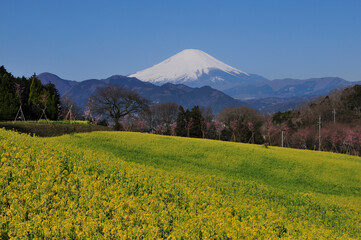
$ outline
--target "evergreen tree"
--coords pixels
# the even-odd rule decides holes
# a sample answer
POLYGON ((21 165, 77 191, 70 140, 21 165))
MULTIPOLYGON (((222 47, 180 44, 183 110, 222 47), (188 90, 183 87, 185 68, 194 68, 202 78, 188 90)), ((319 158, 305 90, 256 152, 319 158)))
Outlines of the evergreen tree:
POLYGON ((28 102, 31 105, 38 105, 40 102, 40 97, 43 93, 44 88, 42 84, 41 85, 41 81, 37 78, 35 74, 30 78, 31 81, 29 97, 28 102))
POLYGON ((4 74, 8 74, 8 73, 4 66, 2 66, 4 65, 0 66, 0 76, 1 78, 4 74))
POLYGON ((177 119, 177 126, 175 130, 177 136, 183 136, 183 137, 187 136, 187 133, 185 119, 187 119, 187 117, 183 107, 181 106, 179 106, 179 109, 177 119))
POLYGON ((11 74, 8 74, 3 66, 2 66, 0 70, 2 72, 6 72, 1 76, 0 77, 0 120, 13 120, 16 114, 17 109, 19 106, 19 101, 16 95, 15 90, 15 83, 13 78, 11 74))
POLYGON ((200 108, 198 106, 194 106, 190 112, 187 108, 186 112, 183 107, 179 105, 179 108, 177 120, 177 126, 175 130, 177 136, 192 137, 202 138, 202 124, 204 124, 204 120, 202 116, 200 108))
POLYGON ((347 109, 353 111, 354 111, 359 114, 361 114, 361 85, 356 85, 352 87, 345 90, 344 91, 342 98, 342 99, 345 103, 347 109))
POLYGON ((28 100, 28 104, 30 109, 31 116, 29 117, 32 119, 36 119, 40 116, 42 107, 43 107, 41 101, 41 97, 45 92, 46 91, 41 82, 36 76, 35 73, 30 79, 31 82, 29 96, 28 100))
POLYGON ((29 96, 30 92, 31 79, 25 78, 27 77, 19 77, 17 78, 16 79, 16 83, 19 84, 22 91, 21 97, 22 107, 24 114, 26 119, 31 119, 31 109, 28 103, 29 96))
POLYGON ((48 98, 47 100, 47 104, 46 113, 48 118, 52 120, 56 120, 58 119, 59 111, 60 100, 60 96, 59 93, 54 84, 50 83, 49 82, 46 86, 45 84, 46 94, 48 98))
POLYGON ((21 77, 16 78, 10 73, 8 73, 4 66, 0 66, 0 120, 13 120, 19 108, 21 102, 22 104, 22 108, 26 119, 38 119, 43 109, 45 108, 44 103, 46 103, 46 114, 49 118, 54 120, 58 119, 58 108, 60 101, 60 96, 54 84, 50 83, 44 86, 35 74, 29 78, 21 77), (44 96, 47 96, 46 100, 43 99, 44 96))
POLYGON ((192 125, 190 129, 190 137, 202 138, 202 124, 204 124, 204 120, 202 116, 200 108, 198 106, 194 106, 191 110, 189 114, 189 119, 192 119, 192 125))

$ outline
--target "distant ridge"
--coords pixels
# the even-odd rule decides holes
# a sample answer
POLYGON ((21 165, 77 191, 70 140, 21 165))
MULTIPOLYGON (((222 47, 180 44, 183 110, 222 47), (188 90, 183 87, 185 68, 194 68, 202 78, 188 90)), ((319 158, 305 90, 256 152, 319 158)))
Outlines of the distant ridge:
POLYGON ((74 86, 75 86, 79 83, 76 81, 62 79, 56 75, 51 73, 45 72, 38 75, 37 76, 42 82, 44 84, 53 83, 56 87, 58 90, 60 95, 62 96, 74 86))
POLYGON ((304 80, 292 79, 286 79, 274 80, 264 85, 251 85, 236 87, 226 90, 224 93, 209 86, 195 87, 190 87, 184 84, 180 84, 166 83, 159 86, 148 82, 143 82, 136 78, 118 75, 114 75, 108 78, 100 80, 96 79, 90 79, 81 82, 63 79, 52 73, 43 73, 38 75, 39 79, 45 84, 51 82, 56 86, 59 91, 61 96, 69 95, 81 106, 85 106, 89 95, 95 93, 97 86, 104 86, 107 84, 118 84, 131 89, 137 91, 149 99, 157 103, 170 102, 174 102, 188 108, 196 105, 213 108, 214 112, 217 112, 228 106, 236 106, 247 105, 256 109, 262 112, 269 113, 294 109, 298 106, 321 95, 326 95, 332 90, 336 88, 340 89, 359 83, 357 82, 349 82, 340 78, 334 78, 330 77, 324 78, 317 78, 304 80))
POLYGON ((38 78, 44 83, 52 82, 58 89, 62 96, 67 95, 71 97, 79 106, 83 108, 86 106, 89 96, 96 92, 97 87, 102 87, 111 84, 120 85, 124 87, 138 92, 142 96, 156 103, 174 102, 187 108, 190 108, 196 105, 203 107, 211 107, 215 113, 216 113, 229 106, 239 106, 246 105, 246 103, 231 97, 218 90, 212 88, 208 86, 204 86, 200 88, 193 88, 180 84, 176 84, 168 83, 158 86, 148 82, 143 82, 136 78, 118 75, 114 75, 108 78, 99 80, 97 79, 91 79, 80 82, 62 79, 54 74, 48 73, 43 73, 38 75, 38 78))
POLYGON ((197 87, 208 86, 221 91, 234 98, 243 100, 269 98, 294 98, 308 96, 305 100, 312 96, 318 96, 328 94, 328 92, 334 89, 340 89, 357 83, 355 82, 350 82, 340 78, 334 77, 314 78, 303 80, 286 78, 286 79, 269 80, 261 76, 243 71, 230 66, 220 61, 206 53, 200 50, 194 49, 186 49, 159 63, 129 76, 135 77, 143 81, 150 82, 159 85, 169 82, 175 84, 184 84, 191 87, 197 87))
POLYGON ((289 78, 270 80, 256 74, 248 73, 230 66, 220 61, 208 54, 198 49, 186 49, 151 67, 127 76, 115 75, 103 80, 91 79, 81 82, 62 79, 51 73, 43 73, 37 76, 45 83, 53 82, 62 96, 69 94, 83 106, 86 102, 89 94, 94 93, 97 86, 103 86, 110 83, 124 86, 137 91, 145 97, 155 102, 175 102, 186 107, 198 106, 212 107, 215 112, 220 111, 222 107, 231 106, 247 105, 263 112, 270 112, 290 110, 314 98, 324 95, 335 89, 341 89, 361 82, 352 82, 336 77, 311 78, 302 80, 289 78), (191 96, 187 92, 192 92, 191 96))

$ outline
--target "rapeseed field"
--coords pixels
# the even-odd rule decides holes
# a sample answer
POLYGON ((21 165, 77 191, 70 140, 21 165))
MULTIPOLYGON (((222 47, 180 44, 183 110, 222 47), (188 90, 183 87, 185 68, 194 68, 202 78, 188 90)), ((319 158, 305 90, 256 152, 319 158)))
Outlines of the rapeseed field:
POLYGON ((361 238, 361 158, 346 155, 244 144, 198 139, 194 139, 125 132, 98 132, 66 135, 52 138, 39 138, 0 129, 0 239, 185 239, 357 239, 361 238))

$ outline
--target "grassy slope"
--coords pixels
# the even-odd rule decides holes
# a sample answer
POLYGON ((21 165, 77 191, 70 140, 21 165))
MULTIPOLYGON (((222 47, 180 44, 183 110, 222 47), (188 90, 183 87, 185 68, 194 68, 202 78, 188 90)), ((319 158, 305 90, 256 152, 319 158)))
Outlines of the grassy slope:
POLYGON ((104 131, 111 131, 111 129, 107 127, 96 125, 90 124, 86 121, 72 121, 72 124, 69 124, 69 121, 50 121, 50 124, 47 124, 45 120, 41 120, 39 123, 36 121, 29 121, 23 122, 19 121, 15 122, 0 122, 0 128, 5 128, 9 130, 14 130, 22 133, 26 133, 31 134, 42 137, 49 137, 58 136, 66 134, 77 133, 81 132, 104 131))
POLYGON ((95 133, 88 135, 68 135, 58 139, 62 141, 68 141, 83 149, 91 149, 108 154, 112 154, 125 160, 151 166, 169 171, 182 171, 195 174, 213 174, 227 178, 256 181, 265 185, 293 191, 310 191, 320 193, 338 195, 356 195, 361 196, 361 188, 359 184, 361 180, 360 168, 361 164, 360 158, 338 154, 273 147, 267 148, 261 145, 257 145, 234 143, 200 139, 194 139, 122 132, 124 133, 95 133))
MULTIPOLYGON (((0 130, 0 155, 12 160, 6 164, 6 159, 2 161, 1 169, 2 179, 8 179, 9 166, 20 161, 15 167, 29 168, 29 162, 21 164, 27 158, 34 166, 29 174, 16 180, 16 189, 21 189, 25 199, 26 206, 42 206, 25 211, 43 216, 38 223, 44 229, 33 236, 75 236, 79 238, 93 236, 108 237, 176 237, 263 238, 361 238, 361 158, 331 153, 306 151, 271 147, 267 149, 262 146, 197 139, 192 139, 123 132, 96 132, 84 134, 77 134, 45 139, 28 137, 0 130), (40 211, 44 206, 44 199, 54 195, 54 186, 58 189, 71 187, 68 192, 56 191, 59 203, 55 208, 50 200, 49 204, 54 210, 55 218, 48 210, 40 211), (46 231, 46 226, 53 227, 60 223, 58 235, 52 235, 46 231), (67 186, 63 181, 51 181, 52 189, 42 187, 50 182, 43 179, 66 179, 67 186), (100 213, 109 211, 111 203, 113 207, 110 216, 103 217, 100 213), (20 146, 23 157, 15 160, 20 146), (63 176, 64 171, 58 171, 65 167, 71 174, 63 176), (32 189, 21 182, 32 183, 32 189), (72 186, 75 181, 79 185, 75 190, 72 186), (92 228, 84 227, 93 222, 92 228), (26 194, 33 195, 30 201, 26 194), (68 225, 62 223, 71 221, 68 225)), ((23 216, 25 206, 10 214, 6 221, 2 218, 3 233, 22 237, 25 230, 12 225, 25 220, 14 216, 23 216)), ((3 195, 14 191, 15 187, 8 189, 9 181, 4 181, 0 184, 3 195)), ((33 234, 36 224, 31 222, 29 230, 33 234)))
POLYGON ((270 207, 286 207, 285 217, 291 220, 293 216, 305 218, 317 224, 325 225, 338 230, 359 234, 361 202, 361 158, 338 154, 271 147, 267 149, 259 145, 242 144, 199 139, 193 139, 122 132, 124 133, 93 133, 89 135, 65 136, 58 140, 68 141, 83 149, 91 149, 116 156, 128 161, 142 164, 165 170, 174 174, 185 175, 207 175, 214 176, 221 181, 234 183, 241 186, 236 193, 229 194, 224 190, 224 195, 228 197, 235 197, 239 194, 247 194, 251 203, 255 199, 260 201, 265 199, 270 207))

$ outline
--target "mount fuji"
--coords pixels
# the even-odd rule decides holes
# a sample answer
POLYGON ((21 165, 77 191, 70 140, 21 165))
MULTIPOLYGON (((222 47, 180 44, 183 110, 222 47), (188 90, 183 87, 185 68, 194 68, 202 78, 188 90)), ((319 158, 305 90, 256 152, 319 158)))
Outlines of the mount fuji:
MULTIPOLYGON (((270 80, 258 75, 245 72, 230 66, 220 61, 206 53, 200 50, 194 49, 186 49, 160 63, 131 75, 128 77, 134 77, 143 81, 152 83, 156 85, 161 85, 165 83, 182 84, 192 87, 197 87, 208 86, 221 91, 234 98, 249 101, 251 105, 254 104, 254 100, 259 99, 265 99, 273 104, 273 102, 282 102, 282 104, 292 102, 305 102, 306 99, 328 94, 328 92, 336 88, 341 89, 354 83, 336 77, 314 78, 301 80, 288 78, 284 79, 270 80)), ((259 104, 264 105, 264 100, 259 104)), ((258 109, 263 110, 260 106, 258 109)))
POLYGON ((128 77, 134 77, 146 82, 150 82, 157 85, 161 85, 165 83, 182 84, 192 87, 196 87, 209 86, 216 89, 227 92, 227 90, 237 87, 241 87, 249 85, 261 85, 270 81, 260 75, 250 74, 230 66, 220 61, 206 53, 200 50, 194 49, 186 49, 160 63, 131 75, 128 77))

